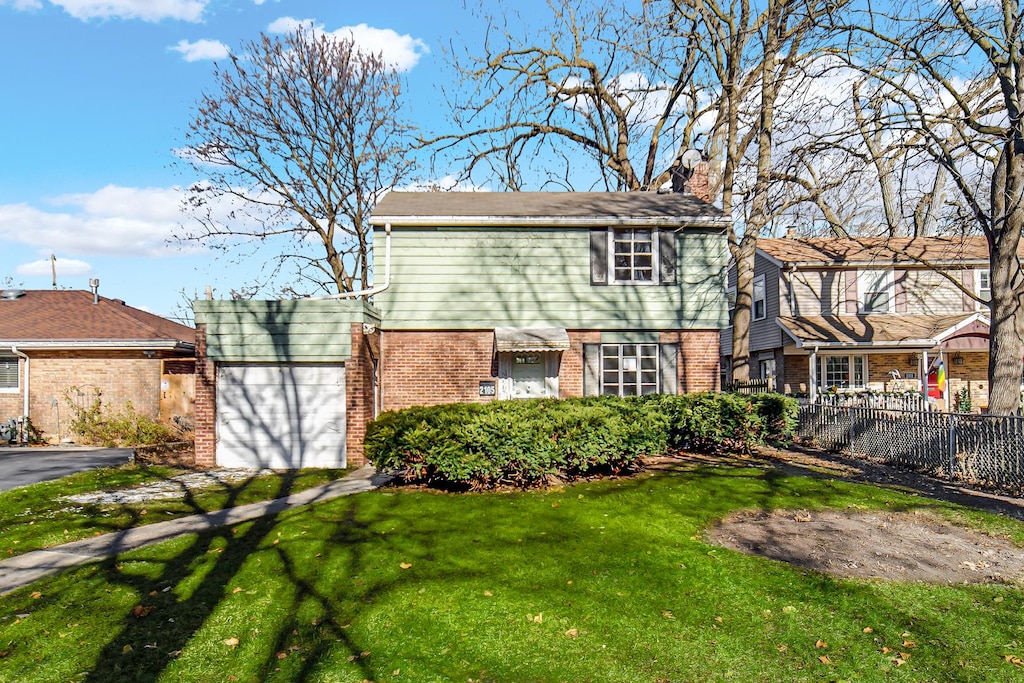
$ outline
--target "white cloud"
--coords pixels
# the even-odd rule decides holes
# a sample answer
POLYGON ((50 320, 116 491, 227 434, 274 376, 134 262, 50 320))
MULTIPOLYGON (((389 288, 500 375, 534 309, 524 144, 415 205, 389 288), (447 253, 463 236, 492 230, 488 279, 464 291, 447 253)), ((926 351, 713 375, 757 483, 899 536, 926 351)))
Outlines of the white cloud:
POLYGON ((44 276, 51 277, 55 266, 57 277, 78 277, 90 274, 93 269, 89 263, 80 260, 57 257, 53 262, 48 258, 20 265, 15 270, 18 275, 30 277, 44 276))
POLYGON ((400 35, 392 29, 380 29, 363 24, 343 27, 331 32, 325 31, 322 24, 318 24, 312 19, 297 19, 290 17, 281 17, 267 26, 270 33, 287 33, 304 30, 337 38, 350 38, 361 51, 371 54, 381 54, 384 60, 398 71, 408 71, 415 67, 422 56, 430 51, 425 42, 408 34, 400 35))
MULTIPOLYGON (((210 0, 48 0, 49 3, 62 9, 68 14, 83 21, 94 19, 139 19, 144 21, 155 22, 168 19, 196 22, 201 21, 203 13, 210 0)), ((42 0, 0 0, 0 4, 11 4, 15 10, 35 10, 42 7, 42 0)))
POLYGON ((165 256, 178 251, 177 247, 168 244, 182 219, 180 208, 182 194, 179 188, 130 188, 110 185, 92 193, 64 195, 50 200, 52 206, 66 210, 45 211, 26 204, 0 205, 0 241, 21 244, 78 255, 113 255, 147 257, 165 256))
POLYGON ((183 39, 169 49, 182 53, 186 62, 193 62, 201 60, 216 60, 226 58, 229 54, 229 48, 224 44, 219 41, 213 40, 202 39, 192 42, 183 39))
POLYGON ((0 0, 0 5, 9 4, 16 10, 22 11, 37 10, 42 8, 41 0, 0 0))

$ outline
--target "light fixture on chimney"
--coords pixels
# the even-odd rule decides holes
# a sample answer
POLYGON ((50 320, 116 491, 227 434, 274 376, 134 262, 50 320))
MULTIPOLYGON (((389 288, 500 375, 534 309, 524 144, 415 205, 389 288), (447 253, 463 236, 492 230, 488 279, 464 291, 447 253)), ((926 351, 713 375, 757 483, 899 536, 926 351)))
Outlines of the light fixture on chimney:
POLYGON ((917 358, 916 354, 910 353, 912 354, 908 354, 907 361, 908 365, 912 366, 916 366, 917 362, 917 358))

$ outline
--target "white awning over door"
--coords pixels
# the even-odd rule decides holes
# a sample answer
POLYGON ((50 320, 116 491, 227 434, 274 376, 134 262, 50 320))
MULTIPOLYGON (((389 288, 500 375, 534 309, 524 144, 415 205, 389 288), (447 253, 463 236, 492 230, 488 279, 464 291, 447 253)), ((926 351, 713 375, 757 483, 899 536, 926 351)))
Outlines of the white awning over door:
POLYGON ((337 468, 345 466, 346 415, 345 370, 344 365, 280 364, 218 364, 217 381, 217 438, 216 461, 220 467, 252 467, 282 469, 313 467, 337 468))

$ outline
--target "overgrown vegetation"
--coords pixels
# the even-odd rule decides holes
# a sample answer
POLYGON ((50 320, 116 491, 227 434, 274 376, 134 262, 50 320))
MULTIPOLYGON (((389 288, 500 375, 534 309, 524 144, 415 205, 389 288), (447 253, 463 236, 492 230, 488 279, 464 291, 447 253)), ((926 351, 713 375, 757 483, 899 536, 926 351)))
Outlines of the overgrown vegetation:
POLYGON ((72 416, 70 429, 78 438, 79 443, 109 447, 142 446, 152 446, 192 440, 192 432, 176 429, 146 415, 137 413, 131 401, 127 401, 122 411, 112 411, 104 407, 101 392, 94 388, 90 396, 78 387, 72 387, 65 392, 66 401, 70 407, 72 416))
POLYGON ((787 441, 795 431, 797 402, 784 396, 768 394, 749 396, 707 392, 678 396, 661 395, 625 398, 606 396, 559 400, 503 401, 480 404, 453 404, 414 408, 382 414, 368 428, 365 441, 367 458, 384 470, 400 471, 407 480, 422 481, 432 485, 483 488, 507 485, 529 487, 552 477, 568 481, 595 474, 634 471, 643 457, 661 454, 672 447, 708 451, 723 448, 745 451, 767 441, 787 441))

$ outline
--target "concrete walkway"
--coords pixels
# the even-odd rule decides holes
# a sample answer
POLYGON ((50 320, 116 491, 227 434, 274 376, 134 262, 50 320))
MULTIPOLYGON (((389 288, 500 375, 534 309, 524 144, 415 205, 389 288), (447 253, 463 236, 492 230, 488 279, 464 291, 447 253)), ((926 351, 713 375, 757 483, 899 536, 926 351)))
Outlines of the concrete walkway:
POLYGON ((132 550, 187 534, 197 533, 250 520, 289 509, 374 489, 387 481, 390 477, 377 474, 373 465, 367 465, 341 479, 285 497, 142 526, 69 543, 48 549, 35 551, 0 561, 0 596, 66 569, 94 562, 132 550))

